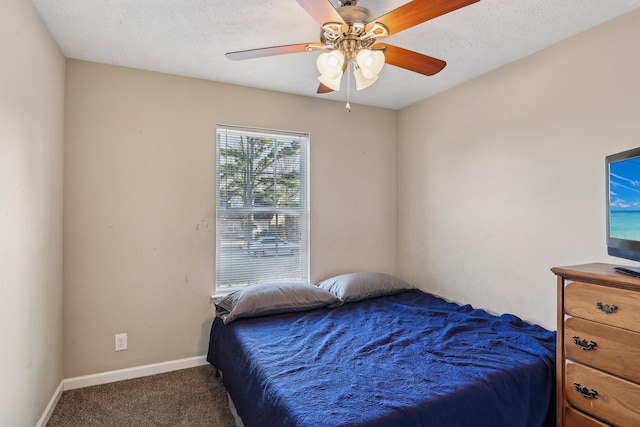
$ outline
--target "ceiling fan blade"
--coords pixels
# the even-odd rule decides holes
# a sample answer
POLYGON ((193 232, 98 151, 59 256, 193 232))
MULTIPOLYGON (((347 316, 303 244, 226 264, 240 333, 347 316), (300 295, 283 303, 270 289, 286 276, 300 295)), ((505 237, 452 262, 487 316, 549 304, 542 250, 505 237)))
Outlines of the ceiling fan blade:
POLYGON ((429 76, 433 75, 441 71, 446 65, 445 61, 392 45, 382 44, 376 44, 371 48, 375 49, 380 48, 385 48, 385 62, 388 64, 403 68, 414 72, 429 76))
POLYGON ((480 0, 414 0, 387 13, 373 20, 367 24, 366 29, 368 32, 376 22, 385 25, 389 31, 385 36, 394 34, 453 11, 476 2, 480 0))
POLYGON ((300 44, 296 44, 253 49, 241 51, 230 52, 225 54, 226 57, 233 60, 243 60, 285 54, 308 52, 307 47, 313 48, 319 43, 304 43, 300 44))
POLYGON ((318 87, 317 92, 319 94, 323 94, 332 92, 334 91, 330 88, 321 83, 320 83, 318 87))
POLYGON ((325 23, 332 22, 343 24, 345 24, 343 19, 333 5, 327 0, 296 0, 318 24, 322 27, 325 23))

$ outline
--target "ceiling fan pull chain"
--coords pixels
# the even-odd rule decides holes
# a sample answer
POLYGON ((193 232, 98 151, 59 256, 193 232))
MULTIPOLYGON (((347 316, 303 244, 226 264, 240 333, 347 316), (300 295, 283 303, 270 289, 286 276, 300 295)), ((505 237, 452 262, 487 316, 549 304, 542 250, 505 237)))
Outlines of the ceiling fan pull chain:
POLYGON ((353 66, 351 62, 350 62, 347 68, 347 97, 346 108, 347 112, 351 112, 351 107, 349 101, 350 97, 350 93, 351 73, 351 69, 353 66))

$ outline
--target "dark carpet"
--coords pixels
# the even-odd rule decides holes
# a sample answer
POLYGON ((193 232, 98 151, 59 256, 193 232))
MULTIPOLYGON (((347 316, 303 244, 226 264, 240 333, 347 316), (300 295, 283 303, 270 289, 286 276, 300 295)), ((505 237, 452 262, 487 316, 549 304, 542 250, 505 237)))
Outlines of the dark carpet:
POLYGON ((216 377, 214 368, 208 365, 106 384, 64 391, 46 427, 90 427, 167 426, 200 427, 234 427, 235 423, 228 405, 227 395, 220 377, 216 377))

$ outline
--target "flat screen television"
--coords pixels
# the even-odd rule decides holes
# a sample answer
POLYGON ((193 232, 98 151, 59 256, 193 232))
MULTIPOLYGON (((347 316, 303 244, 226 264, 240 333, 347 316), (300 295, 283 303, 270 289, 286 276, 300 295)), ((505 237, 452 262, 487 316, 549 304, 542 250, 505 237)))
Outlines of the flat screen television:
MULTIPOLYGON (((640 147, 619 153, 606 156, 607 222, 606 242, 609 255, 630 260, 640 261, 640 147)), ((626 267, 624 268, 615 268, 620 272, 640 277, 640 267, 626 267)))

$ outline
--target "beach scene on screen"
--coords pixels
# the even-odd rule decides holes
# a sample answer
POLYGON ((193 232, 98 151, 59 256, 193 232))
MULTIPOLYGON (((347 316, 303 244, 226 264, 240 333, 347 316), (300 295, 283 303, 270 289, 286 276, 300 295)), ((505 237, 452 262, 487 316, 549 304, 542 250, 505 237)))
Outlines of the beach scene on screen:
POLYGON ((610 230, 610 237, 614 238, 635 240, 640 242, 640 157, 633 158, 609 164, 609 188, 610 230))

